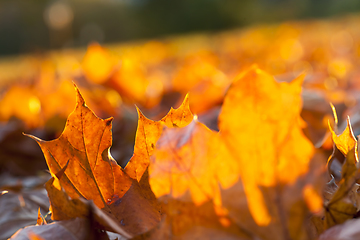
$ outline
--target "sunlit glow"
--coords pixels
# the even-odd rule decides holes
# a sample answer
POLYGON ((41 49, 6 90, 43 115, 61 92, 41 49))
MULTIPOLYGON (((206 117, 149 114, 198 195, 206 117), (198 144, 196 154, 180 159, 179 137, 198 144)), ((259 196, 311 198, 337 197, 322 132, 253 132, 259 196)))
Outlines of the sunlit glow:
POLYGON ((110 76, 110 75, 113 70, 114 65, 112 61, 112 59, 109 53, 103 48, 98 44, 91 44, 89 46, 85 56, 84 57, 82 66, 86 76, 91 81, 98 84, 101 84, 107 81, 110 76))
POLYGON ((340 78, 344 78, 348 73, 351 67, 351 63, 347 60, 343 59, 335 59, 329 63, 328 68, 329 73, 336 77, 340 78))
POLYGON ((220 217, 219 220, 220 224, 225 227, 229 227, 231 224, 231 222, 228 218, 224 217, 220 217))
POLYGON ((53 184, 53 185, 57 190, 61 191, 62 189, 61 185, 59 180, 55 177, 53 184))
POLYGON ((313 187, 312 185, 308 184, 303 188, 303 195, 305 202, 307 205, 310 211, 314 213, 317 213, 321 211, 323 207, 323 200, 313 187))
POLYGON ((334 52, 343 53, 349 52, 352 49, 354 41, 352 36, 351 35, 348 31, 343 30, 333 34, 333 35, 331 38, 331 47, 334 52))
POLYGON ((109 101, 112 106, 112 107, 116 108, 120 106, 122 102, 122 99, 118 92, 114 90, 109 90, 106 94, 105 96, 108 101, 109 101))
POLYGON ((28 102, 29 109, 32 114, 36 114, 40 113, 41 109, 41 103, 39 99, 37 97, 33 96, 31 97, 30 98, 28 102))
POLYGON ((338 119, 337 115, 336 110, 333 104, 330 102, 330 104, 333 114, 336 126, 338 123, 338 119))
POLYGON ((0 196, 5 194, 9 192, 6 190, 3 191, 2 190, 0 196))
POLYGON ((149 83, 146 89, 146 96, 151 97, 156 97, 160 96, 164 89, 163 84, 159 79, 152 78, 152 81, 149 81, 149 83))
POLYGON ((29 237, 29 239, 32 240, 43 240, 45 239, 36 234, 31 231, 29 231, 29 235, 28 233, 29 237))
POLYGON ((247 201, 248 199, 248 204, 250 212, 256 223, 260 226, 265 226, 269 225, 271 221, 271 217, 267 208, 266 205, 264 198, 260 190, 256 185, 252 188, 245 186, 245 190, 247 201))
POLYGON ((293 62, 298 60, 302 57, 303 53, 303 48, 299 41, 298 41, 295 39, 288 39, 284 41, 281 46, 280 54, 283 59, 289 61, 289 62, 293 62))

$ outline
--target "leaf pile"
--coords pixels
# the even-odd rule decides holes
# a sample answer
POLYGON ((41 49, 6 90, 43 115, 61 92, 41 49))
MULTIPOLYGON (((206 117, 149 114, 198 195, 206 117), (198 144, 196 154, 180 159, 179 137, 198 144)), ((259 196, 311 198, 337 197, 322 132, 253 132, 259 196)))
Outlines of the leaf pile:
POLYGON ((0 217, 1 238, 6 238, 21 227, 10 239, 281 239, 357 239, 359 235, 360 198, 359 193, 360 175, 357 136, 360 132, 360 119, 358 102, 359 72, 355 66, 359 61, 360 32, 358 26, 359 16, 340 19, 261 26, 210 36, 200 35, 105 48, 96 43, 89 46, 86 52, 67 50, 36 58, 26 55, 18 64, 18 70, 12 73, 18 83, 5 85, 0 94, 0 209, 3 213, 0 217), (7 174, 32 175, 41 168, 36 159, 43 161, 41 151, 36 152, 36 143, 40 146, 52 177, 32 184, 28 177, 14 180, 7 174), (71 82, 76 82, 75 95, 71 82), (178 109, 169 108, 180 104, 178 109))
MULTIPOLYGON (((109 154, 112 140, 111 119, 99 119, 87 106, 77 87, 77 101, 75 110, 69 116, 63 133, 56 140, 46 141, 33 137, 41 147, 53 177, 45 185, 50 199, 53 225, 79 218, 87 219, 78 224, 89 233, 100 229, 114 232, 125 238, 156 239, 180 238, 239 239, 271 239, 275 236, 279 239, 302 239, 308 234, 305 223, 309 212, 306 204, 312 204, 311 210, 320 211, 322 207, 317 202, 321 176, 321 164, 314 164, 318 159, 311 160, 314 154, 313 146, 301 131, 303 122, 300 117, 301 103, 300 95, 302 76, 290 83, 279 83, 269 74, 254 66, 236 77, 226 95, 219 118, 219 132, 211 130, 197 120, 190 111, 187 97, 178 109, 173 109, 159 121, 148 120, 140 111, 133 157, 123 169, 109 154)), ((38 237, 46 239, 46 232, 55 230, 47 230, 47 224, 30 229, 38 237)), ((25 234, 20 230, 12 239, 19 238, 25 234)), ((89 237, 82 236, 77 239, 85 239, 89 237)))

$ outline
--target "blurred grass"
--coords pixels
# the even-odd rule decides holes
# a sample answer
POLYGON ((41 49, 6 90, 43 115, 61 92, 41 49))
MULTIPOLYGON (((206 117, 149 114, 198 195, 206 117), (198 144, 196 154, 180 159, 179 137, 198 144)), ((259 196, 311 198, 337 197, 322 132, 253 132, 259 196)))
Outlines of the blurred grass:
POLYGON ((23 0, 1 0, 0 5, 0 55, 12 55, 27 52, 34 52, 57 48, 86 46, 89 42, 94 41, 105 43, 127 41, 137 39, 155 38, 167 35, 201 31, 216 31, 245 26, 256 23, 265 23, 297 19, 324 17, 360 11, 360 1, 352 0, 337 1, 333 0, 259 0, 255 1, 247 0, 238 1, 234 0, 186 0, 178 1, 156 0, 109 0, 103 1, 63 0, 53 1, 41 0, 34 2, 23 0), (65 29, 57 30, 52 29, 47 25, 44 15, 49 7, 59 2, 69 6, 73 15, 72 21, 65 29))

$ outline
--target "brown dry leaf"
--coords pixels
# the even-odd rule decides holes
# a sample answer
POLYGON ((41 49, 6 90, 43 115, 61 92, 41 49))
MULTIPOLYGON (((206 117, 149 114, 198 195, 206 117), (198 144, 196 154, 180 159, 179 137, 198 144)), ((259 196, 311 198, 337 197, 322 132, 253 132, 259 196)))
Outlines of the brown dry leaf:
MULTIPOLYGON (((324 228, 327 229, 337 224, 340 224, 354 217, 358 208, 356 198, 355 201, 350 196, 355 184, 360 178, 360 171, 357 166, 358 158, 357 141, 353 133, 349 116, 347 119, 347 125, 344 131, 341 134, 337 135, 329 123, 329 127, 334 144, 334 150, 328 161, 328 170, 331 166, 333 157, 337 148, 345 156, 345 160, 342 166, 341 173, 341 179, 339 183, 339 186, 325 206, 325 217, 324 228)), ((332 105, 335 121, 335 129, 337 129, 337 115, 334 107, 332 105)))
POLYGON ((64 168, 50 179, 45 185, 45 187, 48 193, 50 201, 52 216, 51 216, 53 220, 66 220, 73 219, 77 217, 87 218, 91 215, 94 221, 97 225, 97 227, 121 234, 122 237, 131 238, 131 235, 128 234, 119 223, 107 215, 93 204, 83 199, 70 199, 68 195, 63 191, 60 180, 66 169, 68 165, 67 163, 64 168))
POLYGON ((347 153, 345 162, 342 169, 342 178, 340 182, 338 188, 329 201, 325 206, 325 221, 324 225, 325 229, 327 229, 337 224, 340 224, 354 217, 357 212, 358 207, 356 201, 354 202, 350 197, 351 192, 356 182, 360 177, 360 171, 356 167, 356 162, 358 162, 357 155, 357 142, 354 147, 347 153))
POLYGON ((66 192, 73 200, 82 197, 89 200, 93 200, 98 207, 113 216, 123 225, 125 230, 132 234, 138 234, 147 231, 153 227, 158 223, 160 216, 157 208, 152 197, 152 193, 141 188, 138 182, 131 179, 127 175, 111 156, 109 151, 112 141, 111 126, 111 118, 104 120, 99 118, 86 106, 85 101, 76 87, 77 97, 77 102, 75 110, 69 115, 65 129, 59 138, 51 141, 45 141, 32 136, 29 136, 38 142, 44 154, 51 173, 56 174, 69 162, 68 170, 63 175, 60 181, 62 186, 66 192))

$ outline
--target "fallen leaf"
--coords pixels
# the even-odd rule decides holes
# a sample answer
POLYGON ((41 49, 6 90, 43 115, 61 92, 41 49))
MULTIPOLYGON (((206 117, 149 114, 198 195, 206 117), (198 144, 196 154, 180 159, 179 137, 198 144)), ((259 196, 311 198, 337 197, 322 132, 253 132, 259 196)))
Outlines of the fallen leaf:
POLYGON ((113 60, 111 56, 108 51, 96 43, 94 43, 89 45, 86 53, 82 62, 82 67, 86 77, 92 82, 97 84, 101 84, 106 82, 110 78, 111 74, 114 70, 115 65, 113 60))
POLYGON ((347 121, 347 125, 345 129, 341 134, 337 135, 329 123, 329 128, 332 135, 332 138, 337 148, 346 156, 350 150, 354 148, 357 142, 356 137, 355 139, 351 126, 350 119, 348 116, 347 121))
POLYGON ((352 200, 350 197, 351 192, 355 184, 360 178, 360 170, 356 168, 355 162, 358 162, 357 157, 357 147, 355 147, 347 153, 345 162, 342 169, 342 177, 343 177, 339 183, 339 187, 325 206, 325 221, 324 225, 325 229, 327 229, 337 224, 340 224, 354 217, 357 212, 358 207, 357 202, 352 200))
POLYGON ((73 219, 78 217, 87 218, 91 215, 95 224, 97 224, 97 228, 105 229, 109 231, 115 232, 126 238, 131 238, 131 235, 125 231, 121 225, 109 216, 98 208, 92 203, 80 198, 78 199, 70 199, 68 195, 63 190, 60 180, 62 176, 67 168, 68 164, 67 163, 63 169, 62 169, 49 180, 45 185, 45 187, 48 193, 50 202, 50 208, 52 213, 51 218, 54 220, 66 220, 73 219))
MULTIPOLYGON (((303 226, 309 207, 316 212, 322 209, 319 193, 323 171, 322 157, 316 156, 316 161, 310 162, 314 152, 312 144, 305 137, 301 131, 302 123, 300 118, 301 102, 300 95, 301 79, 297 79, 294 83, 278 83, 269 75, 256 67, 252 67, 235 81, 226 95, 220 116, 219 133, 215 133, 196 121, 183 128, 165 128, 155 147, 149 168, 149 182, 154 194, 166 205, 169 198, 192 203, 199 206, 210 200, 217 215, 213 218, 225 226, 236 226, 242 234, 249 238, 271 239, 275 236, 279 239, 300 239, 307 234, 303 226)), ((173 227, 178 223, 168 220, 173 227)), ((169 231, 176 235, 172 226, 169 231)), ((183 210, 174 208, 175 213, 183 210)))
POLYGON ((135 140, 134 153, 132 157, 129 161, 125 168, 126 173, 132 178, 140 181, 141 178, 149 165, 150 157, 153 153, 156 143, 160 136, 162 132, 163 125, 170 127, 183 127, 187 125, 192 121, 193 117, 189 107, 189 100, 187 95, 183 102, 178 109, 171 108, 168 114, 159 121, 154 121, 147 118, 143 115, 138 108, 138 125, 135 140))
POLYGON ((150 229, 156 225, 159 220, 159 212, 151 198, 151 194, 140 188, 139 183, 129 178, 123 170, 110 155, 110 148, 112 140, 111 127, 111 118, 104 120, 99 118, 86 106, 85 101, 76 87, 77 99, 76 109, 69 115, 65 129, 59 138, 51 141, 45 141, 30 135, 40 145, 45 157, 51 173, 56 174, 69 162, 68 170, 63 175, 60 181, 62 186, 66 192, 73 200, 82 197, 89 200, 93 200, 96 206, 108 213, 124 225, 124 229, 131 234, 139 234, 150 229))
MULTIPOLYGON (((333 163, 334 156, 337 149, 345 156, 345 159, 341 171, 341 179, 338 184, 340 185, 325 205, 325 217, 324 228, 327 229, 337 224, 341 224, 354 217, 357 212, 358 207, 356 198, 351 200, 351 194, 355 184, 360 178, 360 171, 357 166, 358 162, 358 158, 357 141, 354 137, 349 116, 347 119, 347 125, 344 131, 340 135, 336 134, 330 123, 329 127, 334 144, 334 150, 328 161, 328 168, 330 173, 330 168, 333 163)), ((334 107, 332 105, 335 121, 335 129, 337 129, 337 115, 334 107)))
POLYGON ((301 105, 301 99, 300 95, 301 89, 302 75, 290 83, 277 83, 270 75, 254 66, 240 75, 233 83, 225 97, 219 119, 220 134, 233 156, 239 163, 237 169, 241 177, 251 213, 257 224, 264 226, 269 225, 274 216, 270 213, 267 205, 274 200, 266 199, 260 188, 272 187, 295 183, 298 178, 308 172, 310 159, 314 153, 313 146, 301 131, 302 121, 300 117, 301 105))

